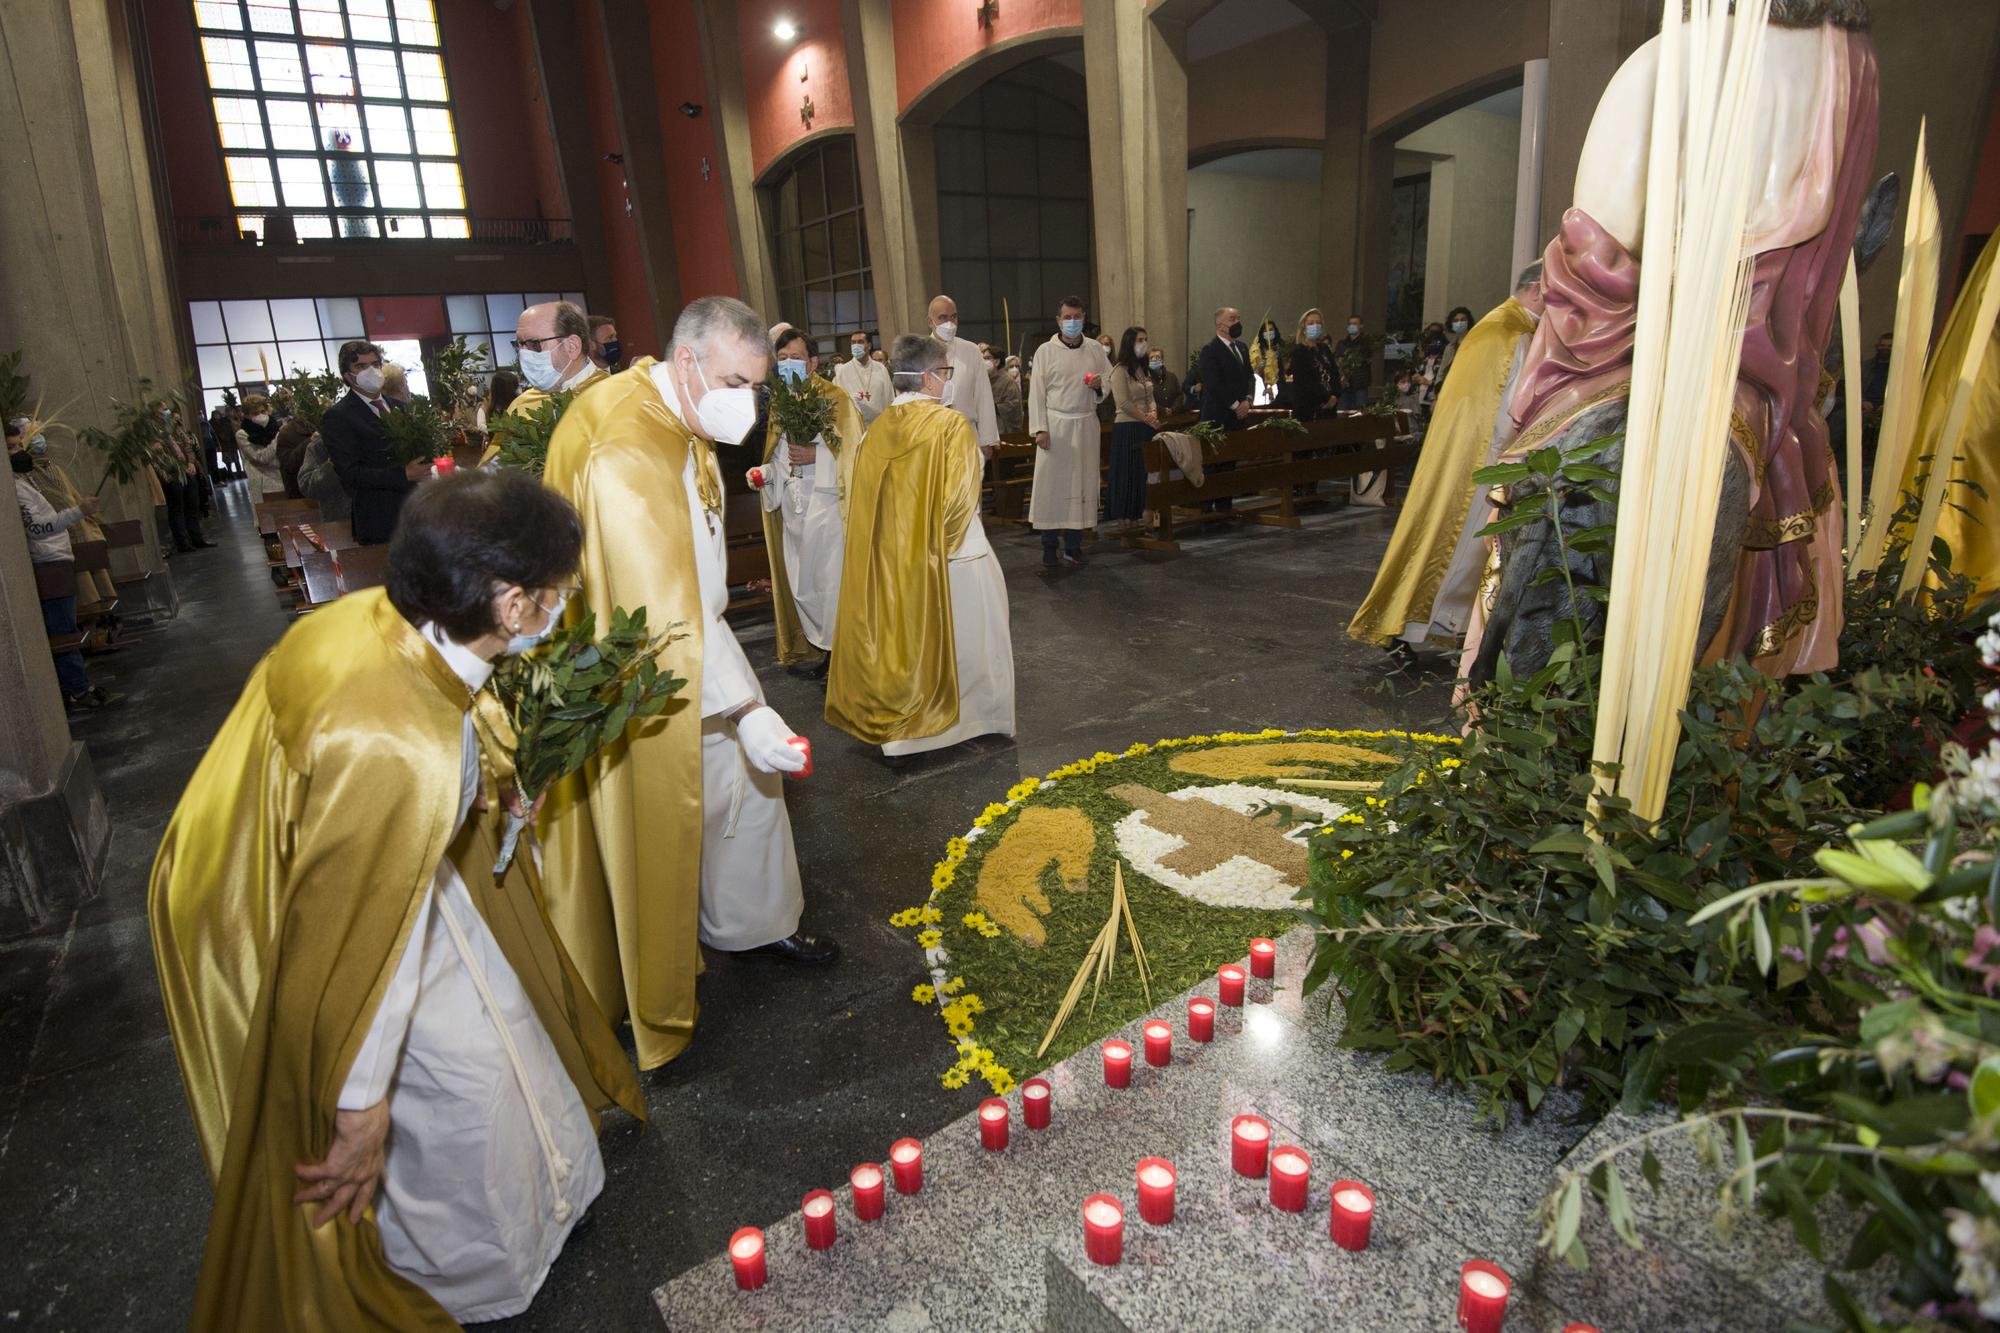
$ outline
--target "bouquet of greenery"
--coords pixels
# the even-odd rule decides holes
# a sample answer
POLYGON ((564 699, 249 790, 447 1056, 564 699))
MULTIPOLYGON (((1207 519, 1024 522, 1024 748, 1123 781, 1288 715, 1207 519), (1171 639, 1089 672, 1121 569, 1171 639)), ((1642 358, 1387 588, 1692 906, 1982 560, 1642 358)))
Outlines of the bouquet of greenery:
POLYGON ((390 454, 400 464, 430 461, 453 452, 452 426, 427 397, 413 396, 404 407, 383 412, 382 420, 390 454))
POLYGON ((1295 435, 1304 435, 1309 433, 1305 423, 1290 415, 1277 415, 1266 418, 1251 429, 1269 429, 1295 435))
POLYGON ((435 402, 447 404, 455 416, 465 400, 465 388, 476 385, 479 373, 485 368, 488 350, 484 343, 467 343, 463 337, 457 337, 445 346, 422 358, 431 396, 435 402))
POLYGON ((609 632, 596 639, 594 616, 587 611, 575 624, 558 628, 533 651, 503 659, 491 682, 516 735, 515 770, 519 813, 511 813, 494 874, 505 872, 532 807, 556 780, 581 769, 591 757, 623 737, 630 725, 658 715, 688 681, 657 664, 657 652, 682 636, 671 631, 655 637, 647 632, 645 607, 629 612, 614 607, 609 632))
POLYGON ((1221 424, 1213 421, 1204 421, 1189 427, 1186 433, 1198 442, 1205 451, 1212 451, 1220 446, 1226 432, 1221 424))
POLYGON ((837 453, 843 444, 834 425, 834 399, 815 390, 809 378, 796 385, 781 375, 770 380, 770 416, 790 443, 804 447, 820 439, 832 453, 837 453))
POLYGON ((508 412, 488 422, 489 433, 498 450, 497 461, 501 466, 517 469, 539 478, 543 473, 553 434, 563 414, 576 396, 576 390, 567 390, 550 395, 525 412, 508 412))
POLYGON ((324 414, 340 394, 343 382, 339 376, 330 371, 313 372, 296 367, 285 380, 282 387, 290 392, 290 415, 310 432, 317 433, 324 414))
POLYGON ((103 454, 104 472, 94 493, 100 496, 107 482, 128 483, 150 466, 169 476, 176 475, 181 467, 170 446, 169 405, 151 397, 151 381, 140 380, 138 402, 112 401, 116 425, 111 431, 89 426, 77 433, 81 442, 103 454))

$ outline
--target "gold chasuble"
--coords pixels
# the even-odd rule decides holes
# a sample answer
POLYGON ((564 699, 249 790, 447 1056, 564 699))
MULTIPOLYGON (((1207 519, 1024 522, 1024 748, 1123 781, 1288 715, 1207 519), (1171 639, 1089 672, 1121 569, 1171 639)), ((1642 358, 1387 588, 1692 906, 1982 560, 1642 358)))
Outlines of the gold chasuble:
POLYGON ((979 503, 979 467, 967 457, 977 453, 977 441, 966 417, 931 400, 893 404, 869 428, 866 445, 852 466, 845 559, 825 710, 826 720, 868 744, 932 736, 953 728, 960 715, 948 558, 964 540, 979 503))
POLYGON ((1385 648, 1411 624, 1427 621, 1456 550, 1475 491, 1472 473, 1487 463, 1496 421, 1521 339, 1535 331, 1535 322, 1519 302, 1511 297, 1481 320, 1463 339, 1440 394, 1404 506, 1370 592, 1347 627, 1351 638, 1385 648))
MULTIPOLYGON (((506 416, 526 416, 553 395, 525 385, 501 415, 506 416)), ((477 466, 484 469, 498 457, 499 446, 492 438, 490 420, 488 439, 477 466)), ((597 371, 575 386, 573 391, 580 395, 585 391, 608 380, 610 376, 602 371, 597 371)))
POLYGON ((668 411, 651 377, 652 358, 643 358, 573 403, 558 425, 545 467, 544 483, 571 501, 583 519, 582 595, 569 603, 572 623, 587 606, 603 627, 615 606, 647 610, 649 630, 683 635, 659 654, 658 661, 690 682, 664 714, 608 747, 582 771, 552 786, 542 817, 549 913, 600 1006, 612 1020, 630 1015, 641 1069, 652 1069, 676 1057, 691 1040, 697 1016, 695 989, 701 966, 698 926, 703 829, 702 720, 695 702, 701 698, 704 618, 684 475, 692 452, 698 493, 713 521, 721 522, 720 476, 711 448, 668 411))
POLYGON ((594 1113, 614 1102, 643 1117, 636 1076, 552 932, 522 857, 497 885, 492 874, 501 810, 472 815, 456 837, 467 687, 378 589, 352 594, 295 626, 256 669, 183 795, 158 852, 148 899, 153 945, 171 1032, 215 1198, 192 1322, 194 1329, 275 1330, 452 1329, 455 1323, 429 1295, 388 1268, 374 1217, 311 1228, 312 1205, 294 1205, 295 1165, 321 1160, 331 1147, 337 1099, 400 958, 441 858, 451 856, 583 1099, 594 1113))
MULTIPOLYGON (((783 512, 767 509, 761 513, 772 587, 773 612, 778 662, 789 665, 813 661, 819 656, 802 629, 785 564, 783 512)), ((806 379, 815 393, 833 403, 833 425, 840 438, 840 447, 833 451, 837 466, 841 513, 845 521, 854 459, 865 429, 853 396, 814 374, 806 379)), ((764 462, 768 466, 774 463, 782 434, 775 417, 768 424, 764 462)))
POLYGON ((1990 239, 1955 304, 1926 378, 1917 432, 1900 491, 1921 493, 1919 479, 1929 472, 1930 456, 1944 444, 1942 433, 1963 366, 1969 358, 1976 338, 1991 340, 1973 392, 1951 476, 1953 482, 1973 481, 1985 490, 1985 497, 1961 485, 1948 488, 1937 521, 1936 535, 1947 543, 1952 553, 1952 569, 1975 580, 1974 602, 2000 589, 2000 328, 1974 329, 1979 298, 1990 269, 2000 261, 2000 232, 1990 239))

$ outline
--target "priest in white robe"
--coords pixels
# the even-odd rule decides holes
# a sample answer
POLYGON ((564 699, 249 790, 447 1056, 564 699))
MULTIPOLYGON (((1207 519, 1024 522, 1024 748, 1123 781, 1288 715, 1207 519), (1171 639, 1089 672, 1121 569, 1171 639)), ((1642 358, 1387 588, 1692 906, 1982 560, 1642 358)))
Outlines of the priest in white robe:
POLYGON ((1079 298, 1067 298, 1058 309, 1058 333, 1036 349, 1031 367, 1028 424, 1037 448, 1029 508, 1030 525, 1041 533, 1044 567, 1082 567, 1082 530, 1096 526, 1099 508, 1101 423, 1096 410, 1107 393, 1111 362, 1100 344, 1083 336, 1084 308, 1079 298))
POLYGON ((886 366, 873 359, 869 336, 865 332, 857 331, 850 335, 850 359, 836 365, 833 372, 833 383, 849 396, 859 413, 864 429, 885 411, 894 395, 891 380, 886 366))
POLYGON ((931 301, 926 315, 933 335, 946 349, 956 386, 950 406, 968 421, 984 457, 990 458, 999 445, 1000 433, 991 386, 984 373, 983 356, 977 343, 959 336, 958 308, 952 297, 940 294, 931 301))

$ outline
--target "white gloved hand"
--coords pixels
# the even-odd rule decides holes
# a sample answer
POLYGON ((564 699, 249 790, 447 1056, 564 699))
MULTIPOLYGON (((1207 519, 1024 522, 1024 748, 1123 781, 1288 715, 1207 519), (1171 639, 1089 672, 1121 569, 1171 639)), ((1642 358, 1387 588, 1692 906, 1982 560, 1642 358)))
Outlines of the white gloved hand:
POLYGON ((805 756, 788 743, 795 733, 775 710, 767 705, 761 705, 735 722, 737 735, 751 764, 765 773, 787 773, 803 771, 807 763, 805 756))

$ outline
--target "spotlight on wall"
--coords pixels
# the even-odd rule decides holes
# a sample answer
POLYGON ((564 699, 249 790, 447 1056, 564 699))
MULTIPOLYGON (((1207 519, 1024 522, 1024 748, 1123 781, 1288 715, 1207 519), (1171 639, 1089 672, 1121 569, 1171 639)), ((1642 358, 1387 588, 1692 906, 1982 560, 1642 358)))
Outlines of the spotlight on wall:
POLYGON ((798 36, 799 30, 798 25, 789 19, 780 19, 773 25, 773 34, 781 41, 790 42, 798 36))
POLYGON ((683 115, 690 118, 697 118, 702 115, 704 108, 699 104, 689 101, 684 101, 678 108, 683 115))

